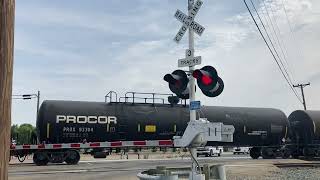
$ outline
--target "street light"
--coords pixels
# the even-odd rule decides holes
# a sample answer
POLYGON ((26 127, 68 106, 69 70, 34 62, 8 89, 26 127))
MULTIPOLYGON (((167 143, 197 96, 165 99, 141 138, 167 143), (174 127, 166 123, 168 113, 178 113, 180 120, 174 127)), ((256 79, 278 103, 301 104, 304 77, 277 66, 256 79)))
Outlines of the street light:
POLYGON ((29 100, 35 98, 37 98, 37 111, 36 118, 37 118, 39 111, 40 96, 40 92, 39 90, 37 94, 28 94, 16 95, 12 95, 12 99, 18 99, 29 100))

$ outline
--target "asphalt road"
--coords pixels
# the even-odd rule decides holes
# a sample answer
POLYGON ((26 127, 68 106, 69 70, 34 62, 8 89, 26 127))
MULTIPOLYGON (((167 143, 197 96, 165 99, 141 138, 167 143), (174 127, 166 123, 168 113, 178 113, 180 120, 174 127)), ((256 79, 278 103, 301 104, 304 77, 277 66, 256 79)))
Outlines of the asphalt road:
MULTIPOLYGON (((183 159, 154 159, 138 160, 134 159, 124 160, 92 160, 82 161, 77 165, 66 165, 64 164, 60 165, 50 164, 47 166, 36 166, 30 163, 16 164, 10 165, 9 170, 9 179, 12 180, 61 180, 81 180, 94 179, 123 180, 137 180, 136 175, 144 170, 150 169, 160 165, 170 167, 186 167, 191 165, 191 160, 188 158, 183 159)), ((240 155, 234 156, 230 154, 226 154, 221 157, 207 157, 209 158, 201 157, 199 158, 200 163, 221 163, 237 161, 241 160, 244 161, 250 160, 250 157, 246 155, 240 155)))

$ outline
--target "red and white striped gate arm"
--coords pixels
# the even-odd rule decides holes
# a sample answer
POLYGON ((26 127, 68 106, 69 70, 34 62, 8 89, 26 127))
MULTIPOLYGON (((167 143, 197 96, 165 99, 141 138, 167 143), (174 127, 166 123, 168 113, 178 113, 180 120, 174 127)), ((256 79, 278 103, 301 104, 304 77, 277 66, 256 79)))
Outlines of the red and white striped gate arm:
POLYGON ((50 149, 78 149, 99 148, 105 148, 120 147, 118 148, 125 147, 173 147, 173 141, 171 140, 147 140, 143 141, 124 141, 106 142, 102 142, 82 143, 75 143, 55 144, 48 144, 28 145, 11 145, 11 150, 26 150, 31 149, 29 150, 50 149))

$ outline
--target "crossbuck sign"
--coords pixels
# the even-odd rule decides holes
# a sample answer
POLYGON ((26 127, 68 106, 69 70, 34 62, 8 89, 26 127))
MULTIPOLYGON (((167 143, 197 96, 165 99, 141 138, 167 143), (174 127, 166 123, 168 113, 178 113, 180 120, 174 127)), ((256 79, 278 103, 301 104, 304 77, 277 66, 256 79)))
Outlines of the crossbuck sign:
POLYGON ((195 23, 194 19, 196 15, 200 9, 203 3, 201 0, 197 0, 191 10, 190 16, 188 16, 181 11, 179 10, 177 10, 174 16, 176 19, 183 23, 183 24, 176 36, 175 35, 174 41, 178 43, 181 40, 188 28, 193 31, 200 36, 201 36, 205 28, 196 22, 195 23))

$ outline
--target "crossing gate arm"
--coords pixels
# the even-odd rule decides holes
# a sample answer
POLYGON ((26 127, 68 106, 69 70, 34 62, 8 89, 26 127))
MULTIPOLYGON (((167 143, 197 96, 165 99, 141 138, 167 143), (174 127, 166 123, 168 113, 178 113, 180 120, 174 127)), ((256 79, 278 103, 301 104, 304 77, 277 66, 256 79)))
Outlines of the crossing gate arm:
POLYGON ((142 141, 121 141, 105 142, 101 142, 81 143, 73 143, 53 144, 48 144, 28 145, 11 145, 10 149, 11 151, 20 150, 34 150, 47 149, 45 150, 54 149, 79 149, 100 148, 112 148, 133 147, 173 147, 173 140, 144 140, 142 141))

